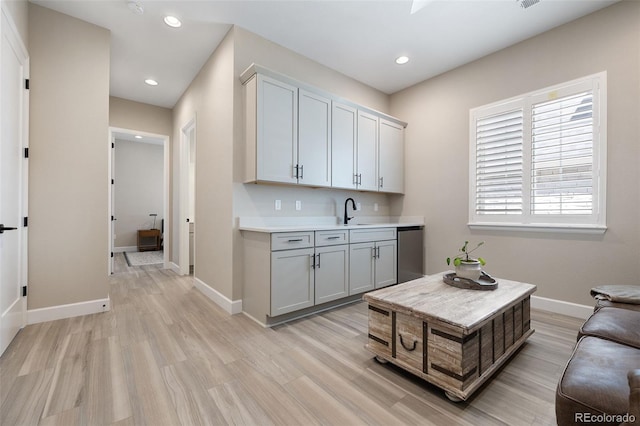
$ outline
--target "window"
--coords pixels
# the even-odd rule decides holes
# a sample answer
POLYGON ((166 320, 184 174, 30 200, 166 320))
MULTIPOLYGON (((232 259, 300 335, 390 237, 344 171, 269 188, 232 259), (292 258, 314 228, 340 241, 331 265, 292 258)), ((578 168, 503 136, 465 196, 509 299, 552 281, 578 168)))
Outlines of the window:
POLYGON ((606 173, 606 72, 598 74, 497 103, 470 110, 470 227, 512 227, 524 229, 562 229, 570 231, 587 231, 604 232, 606 225, 605 207, 606 173))

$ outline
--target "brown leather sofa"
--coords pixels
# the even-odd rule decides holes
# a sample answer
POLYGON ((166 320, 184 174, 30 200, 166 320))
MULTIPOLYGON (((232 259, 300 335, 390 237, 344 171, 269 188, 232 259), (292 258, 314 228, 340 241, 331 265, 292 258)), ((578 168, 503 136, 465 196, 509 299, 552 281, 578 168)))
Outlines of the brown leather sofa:
POLYGON ((617 303, 606 300, 598 300, 594 313, 580 328, 577 343, 558 384, 556 394, 556 416, 558 425, 598 424, 603 425, 640 425, 640 313, 639 304, 617 303))

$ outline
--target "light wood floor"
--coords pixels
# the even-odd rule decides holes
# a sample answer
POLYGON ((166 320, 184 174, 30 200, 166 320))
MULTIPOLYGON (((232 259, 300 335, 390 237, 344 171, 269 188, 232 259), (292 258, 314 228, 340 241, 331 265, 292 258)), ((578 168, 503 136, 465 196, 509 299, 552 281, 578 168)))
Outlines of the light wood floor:
POLYGON ((0 359, 0 425, 224 425, 229 424, 252 425, 494 425, 555 425, 554 404, 555 386, 575 342, 579 320, 537 312, 532 313, 533 336, 502 370, 467 402, 451 403, 438 389, 391 366, 378 364, 364 348, 367 334, 367 306, 362 302, 265 330, 243 315, 229 316, 194 288, 191 277, 179 277, 170 271, 134 269, 130 272, 112 275, 110 292, 112 307, 110 312, 32 325, 23 329, 0 359))

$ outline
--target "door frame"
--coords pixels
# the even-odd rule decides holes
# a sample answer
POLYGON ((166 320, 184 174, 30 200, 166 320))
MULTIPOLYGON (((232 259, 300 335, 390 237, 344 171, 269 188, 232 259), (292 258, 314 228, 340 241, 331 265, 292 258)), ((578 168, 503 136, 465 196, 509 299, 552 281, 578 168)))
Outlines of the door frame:
POLYGON ((113 262, 111 261, 114 247, 114 239, 115 225, 111 218, 113 210, 113 186, 111 182, 114 177, 114 164, 112 140, 115 144, 114 133, 126 133, 162 139, 163 141, 163 216, 164 220, 163 245, 163 269, 170 268, 169 248, 171 247, 171 225, 169 204, 170 196, 170 136, 141 131, 110 126, 108 137, 108 179, 107 183, 108 187, 108 209, 107 214, 108 228, 108 240, 107 255, 110 259, 108 263, 108 275, 113 274, 113 262))
MULTIPOLYGON (((188 275, 190 270, 189 253, 189 222, 187 221, 189 214, 189 175, 191 144, 188 134, 193 129, 193 142, 197 151, 197 134, 196 117, 195 115, 182 126, 180 131, 179 162, 179 205, 178 232, 179 236, 178 257, 178 273, 181 275, 188 275)), ((196 245, 194 240, 194 257, 195 257, 196 245)), ((194 239, 196 239, 195 228, 194 224, 194 239)))
MULTIPOLYGON (((23 84, 20 99, 20 145, 23 153, 19 167, 20 183, 19 197, 20 211, 19 217, 28 218, 28 192, 29 162, 24 150, 29 148, 29 91, 23 84)), ((22 67, 22 81, 30 79, 30 60, 28 51, 10 14, 6 9, 5 3, 0 4, 0 42, 5 33, 19 57, 22 67)), ((20 287, 28 286, 28 227, 23 223, 16 224, 19 234, 18 240, 20 256, 18 268, 20 287)), ((19 319, 16 315, 20 330, 26 326, 28 317, 27 295, 21 295, 17 304, 21 304, 19 319)), ((1 356, 6 348, 2 347, 0 351, 1 356)), ((3 335, 5 326, 3 324, 2 329, 3 335)))

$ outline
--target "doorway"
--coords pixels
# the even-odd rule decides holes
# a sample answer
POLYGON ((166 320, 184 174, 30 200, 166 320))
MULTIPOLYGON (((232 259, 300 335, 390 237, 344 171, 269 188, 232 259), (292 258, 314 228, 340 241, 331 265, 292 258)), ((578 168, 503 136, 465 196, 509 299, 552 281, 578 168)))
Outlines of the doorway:
POLYGON ((180 152, 180 201, 179 230, 180 234, 179 241, 179 273, 182 275, 193 274, 195 270, 196 222, 195 212, 196 200, 196 122, 195 117, 181 129, 180 152))
POLYGON ((109 130, 109 175, 109 228, 110 236, 109 257, 109 274, 129 271, 139 267, 156 268, 169 268, 170 231, 169 224, 169 136, 113 127, 109 130))

